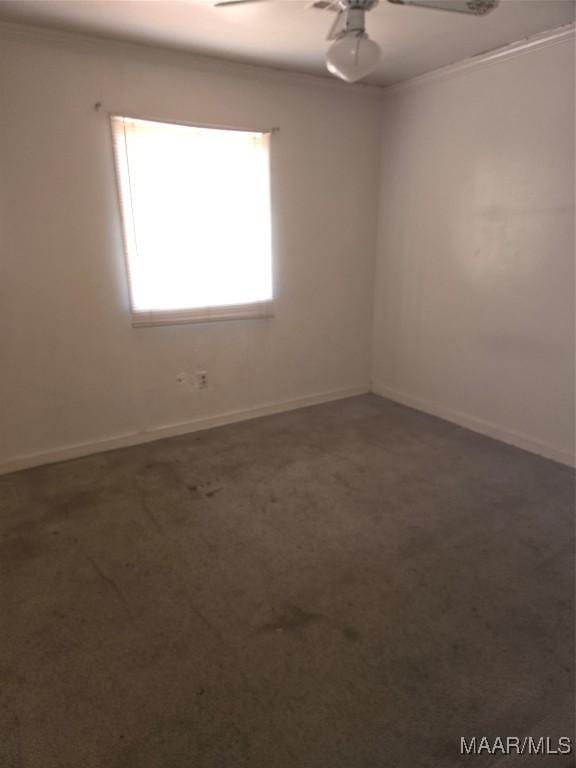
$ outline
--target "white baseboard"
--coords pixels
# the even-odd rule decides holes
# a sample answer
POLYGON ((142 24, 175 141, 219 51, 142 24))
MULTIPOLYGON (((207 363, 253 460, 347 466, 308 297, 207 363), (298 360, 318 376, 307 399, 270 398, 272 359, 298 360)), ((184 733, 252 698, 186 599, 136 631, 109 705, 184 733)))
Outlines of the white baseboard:
POLYGON ((116 449, 154 441, 161 439, 209 429, 215 427, 337 400, 368 393, 368 388, 358 387, 350 387, 318 393, 304 397, 203 417, 180 423, 156 427, 142 431, 123 434, 16 457, 0 462, 0 475, 36 466, 54 463, 116 449))
MULTIPOLYGON (((205 430, 215 427, 364 394, 368 389, 360 387, 351 387, 314 394, 304 397, 199 418, 185 422, 157 427, 138 432, 132 432, 16 457, 0 462, 0 475, 6 474, 28 468, 82 457, 93 454, 154 441, 165 438, 205 430)), ((432 403, 396 390, 376 380, 372 385, 372 392, 394 401, 447 420, 474 431, 573 467, 575 463, 573 455, 568 451, 561 450, 528 436, 507 430, 490 423, 437 404, 432 403)))
POLYGON ((508 430, 470 415, 449 408, 396 390, 379 381, 372 381, 372 392, 386 398, 424 412, 441 418, 479 433, 567 465, 571 467, 575 467, 575 458, 573 454, 526 435, 508 430))

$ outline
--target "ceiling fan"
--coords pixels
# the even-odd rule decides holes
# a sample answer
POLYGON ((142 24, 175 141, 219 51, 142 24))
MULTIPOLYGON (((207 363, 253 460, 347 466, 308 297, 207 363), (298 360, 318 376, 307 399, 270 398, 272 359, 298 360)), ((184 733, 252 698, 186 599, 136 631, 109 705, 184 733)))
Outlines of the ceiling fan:
MULTIPOLYGON (((333 11, 337 13, 326 39, 332 42, 326 54, 326 64, 330 73, 348 82, 355 82, 372 72, 376 67, 380 58, 380 48, 377 43, 370 39, 365 29, 365 13, 374 9, 379 4, 379 0, 314 0, 309 6, 321 10, 333 11)), ((392 4, 418 7, 478 16, 485 16, 498 5, 499 0, 386 0, 392 4)), ((270 0, 218 0, 214 5, 218 7, 264 2, 270 0)))

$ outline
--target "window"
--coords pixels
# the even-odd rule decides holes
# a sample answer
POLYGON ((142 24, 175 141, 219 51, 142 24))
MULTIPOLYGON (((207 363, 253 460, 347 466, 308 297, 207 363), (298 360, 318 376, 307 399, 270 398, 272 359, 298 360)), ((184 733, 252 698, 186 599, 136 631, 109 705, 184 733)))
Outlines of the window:
POLYGON ((212 320, 269 316, 272 312, 272 274, 269 157, 269 133, 213 129, 113 116, 112 123, 134 325, 150 325, 212 320))

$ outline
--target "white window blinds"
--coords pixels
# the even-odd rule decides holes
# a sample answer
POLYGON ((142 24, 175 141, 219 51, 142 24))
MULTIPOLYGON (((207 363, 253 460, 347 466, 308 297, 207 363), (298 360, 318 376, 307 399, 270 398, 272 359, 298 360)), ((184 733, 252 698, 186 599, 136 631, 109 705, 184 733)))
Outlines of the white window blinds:
POLYGON ((269 156, 269 133, 201 128, 113 116, 112 125, 134 325, 143 325, 268 316, 273 312, 269 156))

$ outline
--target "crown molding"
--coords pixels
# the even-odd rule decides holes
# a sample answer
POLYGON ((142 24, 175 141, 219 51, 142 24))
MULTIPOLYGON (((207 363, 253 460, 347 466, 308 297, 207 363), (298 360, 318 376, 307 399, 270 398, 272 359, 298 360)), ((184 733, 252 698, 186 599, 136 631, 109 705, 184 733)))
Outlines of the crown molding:
POLYGON ((508 45, 446 66, 389 86, 383 87, 381 91, 383 98, 397 92, 428 84, 478 69, 493 65, 502 61, 531 53, 550 46, 576 41, 576 24, 572 23, 525 39, 508 45))
POLYGON ((195 71, 210 74, 234 76, 255 81, 275 83, 283 85, 331 90, 346 95, 381 98, 383 87, 358 83, 350 84, 337 80, 327 74, 326 77, 282 68, 236 61, 165 46, 133 42, 12 22, 0 21, 0 36, 17 40, 40 41, 78 50, 93 50, 154 60, 167 63, 194 66, 195 71))
POLYGON ((327 89, 342 94, 376 98, 386 97, 397 92, 427 84, 495 64, 501 61, 530 53, 546 47, 576 40, 576 24, 572 23, 443 67, 403 81, 389 85, 348 84, 332 78, 263 65, 254 64, 200 54, 184 50, 156 45, 124 41, 90 35, 4 21, 0 21, 0 36, 24 40, 36 40, 82 50, 90 49, 135 57, 153 58, 168 63, 193 64, 195 70, 209 74, 227 75, 262 82, 268 82, 298 87, 327 89))

